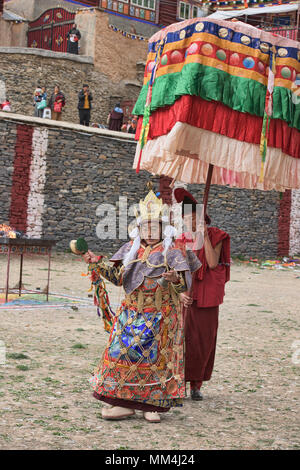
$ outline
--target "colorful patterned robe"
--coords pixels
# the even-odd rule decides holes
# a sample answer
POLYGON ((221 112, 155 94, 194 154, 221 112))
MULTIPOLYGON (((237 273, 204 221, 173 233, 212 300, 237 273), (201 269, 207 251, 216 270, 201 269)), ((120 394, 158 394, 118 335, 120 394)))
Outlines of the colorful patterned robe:
POLYGON ((141 246, 136 258, 125 269, 121 262, 132 244, 128 243, 111 259, 119 264, 110 267, 104 260, 89 266, 89 270, 95 275, 103 276, 117 286, 123 285, 126 294, 116 314, 107 346, 91 381, 91 385, 98 398, 113 398, 165 408, 181 405, 181 400, 185 395, 183 345, 183 323, 178 298, 179 293, 186 291, 191 282, 191 273, 199 268, 201 264, 192 251, 186 255, 178 248, 170 249, 164 257, 162 242, 152 247, 141 246), (164 282, 162 286, 158 281, 163 273, 174 268, 180 276, 180 281, 177 285, 164 282))

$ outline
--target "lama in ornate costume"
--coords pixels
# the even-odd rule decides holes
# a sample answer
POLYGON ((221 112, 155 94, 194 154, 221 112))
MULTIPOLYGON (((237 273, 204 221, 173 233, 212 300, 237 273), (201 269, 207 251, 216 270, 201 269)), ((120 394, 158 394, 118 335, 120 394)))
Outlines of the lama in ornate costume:
MULTIPOLYGON (((102 417, 109 419, 117 419, 134 414, 134 409, 142 410, 146 419, 159 422, 159 417, 156 413, 153 420, 153 412, 167 412, 171 406, 181 406, 185 393, 183 346, 183 325, 178 296, 191 287, 191 273, 202 265, 192 251, 185 251, 174 243, 175 229, 169 225, 164 230, 164 239, 160 236, 162 224, 162 203, 151 190, 145 200, 140 202, 141 216, 138 220, 138 226, 131 234, 134 240, 125 244, 111 259, 114 264, 110 265, 101 257, 98 262, 89 264, 89 268, 94 284, 103 277, 118 286, 123 285, 125 292, 125 297, 115 315, 112 326, 108 343, 100 362, 91 380, 91 384, 96 398, 112 405, 111 409, 103 409, 102 417), (157 243, 153 244, 144 236, 144 229, 148 227, 150 222, 152 233, 160 227, 157 243)), ((87 254, 84 260, 88 261, 93 258, 87 254)), ((157 235, 148 238, 155 239, 157 235)))

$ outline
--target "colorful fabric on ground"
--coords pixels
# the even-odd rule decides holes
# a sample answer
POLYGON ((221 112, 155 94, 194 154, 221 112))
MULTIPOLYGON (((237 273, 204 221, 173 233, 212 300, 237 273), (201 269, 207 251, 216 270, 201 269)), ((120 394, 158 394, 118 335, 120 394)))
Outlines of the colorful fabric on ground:
MULTIPOLYGON (((190 20, 172 25, 157 33, 150 39, 149 50, 145 73, 144 85, 134 110, 135 114, 143 115, 150 76, 154 68, 158 45, 164 40, 164 45, 152 88, 149 124, 148 141, 140 156, 140 148, 138 144, 135 166, 152 172, 178 178, 176 174, 164 173, 171 161, 175 165, 182 164, 182 160, 188 159, 187 170, 192 177, 191 183, 199 183, 199 177, 192 175, 191 167, 198 160, 198 171, 204 172, 206 163, 212 163, 220 168, 219 173, 224 170, 233 172, 235 178, 230 177, 227 183, 240 187, 266 189, 300 188, 300 168, 298 163, 286 161, 287 156, 299 158, 300 126, 300 88, 298 82, 300 75, 300 43, 276 36, 240 22, 230 22, 219 20, 202 19, 190 20), (157 143, 155 149, 156 155, 150 155, 154 144, 148 145, 150 138, 158 139, 163 136, 175 135, 174 127, 183 121, 201 130, 200 147, 191 149, 180 146, 170 149, 170 141, 157 143), (256 126, 255 136, 250 139, 244 135, 252 132, 250 128, 244 128, 237 132, 234 124, 227 126, 228 134, 235 133, 234 137, 214 128, 208 128, 200 122, 192 122, 186 118, 186 110, 176 104, 187 97, 191 98, 190 108, 195 121, 213 120, 220 123, 226 114, 238 122, 252 119, 256 126), (229 146, 245 153, 242 142, 247 141, 247 152, 253 154, 252 166, 239 160, 234 164, 234 155, 230 154, 228 160, 207 161, 205 154, 209 149, 201 144, 211 139, 209 133, 217 133, 218 144, 214 153, 222 152, 222 147, 229 146), (278 170, 282 165, 287 166, 294 172, 288 175, 288 180, 276 181, 278 170), (278 149, 275 162, 269 162, 274 158, 269 156, 269 145, 278 149), (284 129, 282 140, 275 138, 274 127, 284 129), (157 129, 156 123, 163 118, 158 113, 164 114, 165 120, 164 129, 157 129), (151 160, 161 158, 159 168, 154 162, 152 170, 149 170, 151 160), (198 115, 192 113, 194 105, 198 106, 198 115), (172 127, 167 120, 171 113, 173 118, 172 127), (262 125, 265 111, 268 117, 262 125), (259 153, 261 140, 262 159, 259 153)), ((181 127, 181 139, 185 133, 181 127)), ((191 138, 189 129, 186 125, 186 130, 191 138)))
POLYGON ((19 296, 17 288, 15 293, 8 293, 8 303, 5 302, 5 293, 0 293, 0 309, 4 309, 15 310, 19 309, 50 308, 73 308, 77 309, 80 307, 91 307, 92 303, 89 299, 85 298, 81 298, 70 296, 63 294, 49 294, 48 302, 46 298, 46 294, 40 293, 42 294, 33 293, 29 291, 24 292, 24 289, 21 296, 19 296))
MULTIPOLYGON (((183 353, 183 327, 182 318, 178 301, 178 293, 187 289, 184 281, 178 286, 169 283, 167 287, 162 287, 158 282, 158 278, 152 277, 151 272, 134 291, 127 295, 116 313, 108 343, 99 365, 90 381, 93 389, 99 396, 120 399, 167 408, 181 405, 181 400, 185 395, 183 353)), ((120 268, 118 277, 114 267, 109 267, 101 261, 97 264, 99 273, 118 285, 122 282, 123 273, 120 268)), ((132 265, 145 264, 152 252, 143 247, 139 251, 132 265)), ((158 246, 163 252, 163 244, 158 246)), ((165 261, 165 271, 169 267, 165 261)), ((198 268, 200 263, 195 256, 198 268)), ((152 272, 156 269, 153 265, 152 272)))

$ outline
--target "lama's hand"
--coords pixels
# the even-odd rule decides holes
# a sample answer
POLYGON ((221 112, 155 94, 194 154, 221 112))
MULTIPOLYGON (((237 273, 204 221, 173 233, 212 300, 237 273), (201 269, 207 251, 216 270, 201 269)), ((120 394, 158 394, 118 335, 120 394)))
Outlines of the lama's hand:
POLYGON ((87 250, 89 251, 82 256, 84 261, 88 264, 93 263, 97 263, 99 259, 100 258, 96 255, 90 250, 87 250))
POLYGON ((171 282, 175 284, 179 282, 180 280, 176 271, 174 269, 173 271, 169 271, 165 273, 162 274, 162 276, 167 282, 171 282))
POLYGON ((179 296, 180 301, 183 305, 184 307, 188 308, 193 302, 193 301, 192 297, 191 297, 185 293, 181 293, 179 296))

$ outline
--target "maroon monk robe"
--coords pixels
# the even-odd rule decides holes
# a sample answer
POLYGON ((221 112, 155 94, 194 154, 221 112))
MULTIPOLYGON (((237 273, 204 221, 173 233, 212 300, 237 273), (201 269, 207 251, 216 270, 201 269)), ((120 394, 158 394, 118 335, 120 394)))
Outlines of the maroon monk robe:
POLYGON ((114 109, 110 114, 108 126, 109 130, 117 131, 121 131, 121 129, 123 122, 123 112, 118 112, 114 109))
POLYGON ((206 260, 204 246, 197 254, 202 264, 201 268, 197 271, 194 277, 193 290, 193 303, 187 311, 185 319, 185 345, 186 349, 185 358, 185 381, 190 381, 192 388, 200 388, 203 381, 210 380, 213 369, 215 356, 218 324, 219 305, 223 302, 225 290, 225 283, 230 279, 230 238, 227 233, 215 227, 208 227, 208 233, 213 249, 222 241, 222 247, 218 266, 214 269, 210 269, 206 260))

